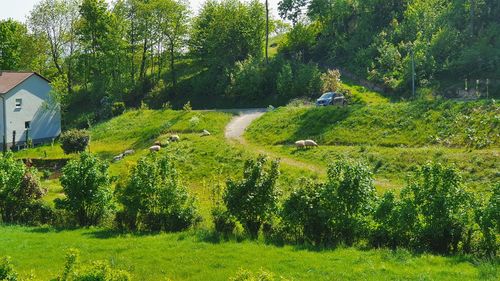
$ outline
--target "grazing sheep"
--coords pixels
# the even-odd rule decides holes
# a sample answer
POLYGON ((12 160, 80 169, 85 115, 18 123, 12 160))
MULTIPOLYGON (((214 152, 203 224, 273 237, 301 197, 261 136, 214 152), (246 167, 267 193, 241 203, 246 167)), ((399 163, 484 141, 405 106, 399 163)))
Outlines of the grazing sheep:
POLYGON ((125 154, 120 154, 118 155, 113 158, 113 162, 117 162, 123 159, 124 155, 125 154))
POLYGON ((305 141, 305 146, 308 147, 317 147, 318 145, 315 141, 311 140, 305 140, 304 143, 305 141))
POLYGON ((128 156, 133 154, 136 152, 133 150, 127 150, 123 152, 123 156, 128 156))
POLYGON ((149 148, 150 152, 157 152, 161 150, 161 147, 157 145, 153 145, 155 146, 152 146, 149 148))
POLYGON ((176 142, 180 141, 180 137, 177 135, 171 135, 169 139, 171 140, 169 141, 176 142))
POLYGON ((209 131, 205 130, 204 129, 201 135, 202 137, 206 136, 210 136, 211 134, 209 131))
POLYGON ((300 140, 295 142, 295 146, 298 148, 305 148, 306 146, 306 145, 304 140, 300 140))
POLYGON ((153 145, 157 146, 161 146, 161 142, 159 141, 155 141, 153 145))

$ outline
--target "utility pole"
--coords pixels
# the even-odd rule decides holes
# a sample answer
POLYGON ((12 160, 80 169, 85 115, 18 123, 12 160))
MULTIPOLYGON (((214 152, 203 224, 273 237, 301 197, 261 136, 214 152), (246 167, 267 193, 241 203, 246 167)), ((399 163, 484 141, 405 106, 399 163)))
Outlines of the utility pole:
POLYGON ((415 76, 416 76, 415 72, 415 68, 414 51, 412 47, 411 51, 411 55, 412 71, 412 97, 415 98, 415 76))
POLYGON ((489 79, 486 79, 486 97, 488 100, 489 96, 489 79))

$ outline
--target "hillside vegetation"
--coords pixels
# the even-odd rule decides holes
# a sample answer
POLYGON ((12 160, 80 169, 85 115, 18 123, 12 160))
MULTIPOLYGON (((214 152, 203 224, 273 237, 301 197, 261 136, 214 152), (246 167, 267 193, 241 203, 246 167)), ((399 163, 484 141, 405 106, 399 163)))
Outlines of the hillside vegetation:
POLYGON ((387 103, 370 106, 328 107, 321 108, 301 107, 283 107, 268 113, 253 123, 246 132, 246 138, 256 144, 265 146, 275 152, 318 165, 325 165, 336 159, 343 158, 356 158, 370 163, 381 188, 398 188, 402 183, 407 172, 412 171, 415 166, 431 161, 454 164, 460 169, 467 182, 472 186, 483 189, 499 179, 498 149, 500 141, 499 105, 493 102, 464 103, 450 102, 424 102, 387 103), (298 139, 313 139, 319 142, 320 147, 316 149, 298 150, 292 145, 298 139))

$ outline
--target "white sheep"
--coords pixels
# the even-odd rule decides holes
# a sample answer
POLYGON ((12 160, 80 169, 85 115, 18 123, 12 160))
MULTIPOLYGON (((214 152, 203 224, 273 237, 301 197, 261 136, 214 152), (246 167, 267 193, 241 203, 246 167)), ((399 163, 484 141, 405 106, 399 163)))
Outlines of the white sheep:
POLYGON ((159 145, 156 145, 152 146, 149 148, 150 152, 157 152, 161 150, 161 147, 159 145))
POLYGON ((295 146, 298 148, 305 148, 306 146, 306 145, 304 140, 300 140, 295 142, 295 146))
POLYGON ((206 136, 210 136, 212 134, 207 130, 203 130, 202 134, 201 135, 202 137, 206 136))
POLYGON ((176 142, 180 141, 180 137, 177 135, 171 135, 169 139, 171 140, 169 141, 176 142))
POLYGON ((318 145, 315 141, 311 140, 305 140, 304 143, 305 141, 305 146, 308 147, 317 147, 318 145))
POLYGON ((136 152, 133 150, 127 150, 122 153, 124 157, 125 156, 128 156, 133 154, 136 152))
POLYGON ((113 158, 113 162, 117 162, 123 159, 124 155, 125 154, 120 154, 118 155, 113 158))

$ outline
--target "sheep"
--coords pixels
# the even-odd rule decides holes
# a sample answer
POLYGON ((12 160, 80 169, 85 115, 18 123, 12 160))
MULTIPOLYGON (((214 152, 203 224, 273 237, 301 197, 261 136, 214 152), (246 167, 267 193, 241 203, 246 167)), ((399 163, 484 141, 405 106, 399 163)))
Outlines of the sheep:
POLYGON ((180 137, 177 135, 171 135, 169 139, 171 140, 169 141, 176 142, 180 141, 180 137))
POLYGON ((318 145, 315 141, 311 140, 305 140, 304 142, 306 147, 317 147, 318 145))
POLYGON ((305 148, 306 146, 306 145, 304 140, 300 140, 295 142, 295 146, 298 148, 305 148))
POLYGON ((202 137, 206 136, 210 136, 211 134, 209 131, 205 130, 204 129, 201 135, 202 137))
POLYGON ((120 154, 118 155, 113 158, 113 162, 117 162, 123 159, 124 155, 125 154, 120 154))
POLYGON ((124 157, 125 156, 128 156, 133 154, 136 152, 133 150, 127 150, 122 153, 124 157))
POLYGON ((152 146, 149 148, 150 152, 157 152, 161 150, 161 147, 157 145, 153 145, 155 146, 152 146))

